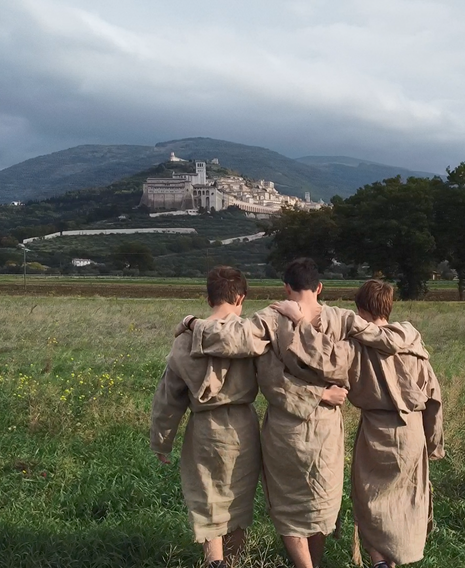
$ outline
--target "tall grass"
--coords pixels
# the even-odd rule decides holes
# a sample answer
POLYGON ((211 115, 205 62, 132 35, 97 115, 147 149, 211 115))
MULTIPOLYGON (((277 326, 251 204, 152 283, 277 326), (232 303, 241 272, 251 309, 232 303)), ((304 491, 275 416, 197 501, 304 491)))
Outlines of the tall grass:
MULTIPOLYGON (((50 298, 2 298, 0 330, 0 466, 0 566, 5 567, 183 567, 200 566, 200 550, 192 541, 180 488, 178 467, 180 435, 171 466, 161 466, 149 451, 148 434, 151 397, 162 372, 175 325, 186 313, 206 314, 208 310, 203 301, 121 300, 50 298)), ((424 568, 465 566, 465 304, 404 303, 396 305, 394 319, 409 319, 421 330, 444 391, 448 458, 432 466, 437 527, 430 540, 425 558, 418 566, 424 568)), ((281 546, 266 515, 260 490, 248 550, 238 567, 273 567, 286 563, 281 546)), ((345 528, 341 541, 329 541, 325 567, 349 567, 351 538, 350 505, 346 486, 343 511, 345 528)), ((356 411, 346 409, 349 440, 356 422, 356 411)), ((246 314, 264 306, 265 302, 248 302, 246 314)), ((263 412, 263 399, 257 405, 263 412)))

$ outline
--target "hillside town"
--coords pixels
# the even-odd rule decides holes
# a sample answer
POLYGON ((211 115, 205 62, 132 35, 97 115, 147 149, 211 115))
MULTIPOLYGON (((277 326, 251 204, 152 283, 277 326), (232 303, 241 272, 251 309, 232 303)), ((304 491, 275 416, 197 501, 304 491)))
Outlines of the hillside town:
MULTIPOLYGON (((195 160, 195 173, 173 173, 172 177, 162 178, 148 178, 144 184, 141 205, 145 205, 154 213, 162 211, 169 211, 173 213, 185 212, 187 214, 194 214, 200 209, 221 211, 233 205, 246 212, 261 215, 270 215, 277 212, 284 206, 295 206, 305 210, 312 210, 319 209, 324 205, 323 201, 315 202, 311 201, 310 194, 306 192, 306 199, 280 194, 274 186, 274 182, 265 180, 251 181, 239 176, 207 177, 207 162, 195 160)), ((172 151, 170 158, 170 162, 178 162, 187 161, 177 157, 172 151)), ((218 159, 214 159, 211 163, 218 166, 218 159)))

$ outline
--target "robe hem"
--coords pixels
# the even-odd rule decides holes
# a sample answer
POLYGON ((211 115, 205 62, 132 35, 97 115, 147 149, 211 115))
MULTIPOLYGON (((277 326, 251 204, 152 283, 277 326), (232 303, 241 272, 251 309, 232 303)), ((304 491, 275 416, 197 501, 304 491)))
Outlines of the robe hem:
POLYGON ((227 526, 214 532, 215 534, 200 536, 199 535, 195 536, 194 542, 197 543, 202 544, 206 542, 210 541, 216 538, 225 536, 233 532, 238 529, 246 530, 250 525, 251 527, 252 522, 238 522, 227 526))
POLYGON ((313 536, 318 534, 322 534, 326 537, 334 533, 336 526, 335 526, 327 532, 322 531, 317 529, 311 530, 288 529, 280 531, 278 527, 274 524, 276 530, 279 536, 289 537, 304 538, 309 538, 313 536))

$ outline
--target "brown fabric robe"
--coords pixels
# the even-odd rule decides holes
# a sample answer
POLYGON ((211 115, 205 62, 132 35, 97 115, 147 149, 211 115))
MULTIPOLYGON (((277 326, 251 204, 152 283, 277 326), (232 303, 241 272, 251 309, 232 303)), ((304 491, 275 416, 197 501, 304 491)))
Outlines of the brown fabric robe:
MULTIPOLYGON (((278 533, 284 536, 308 537, 318 533, 329 534, 334 530, 342 498, 344 454, 344 434, 341 410, 320 403, 324 390, 333 379, 302 364, 288 349, 294 338, 294 326, 289 320, 270 308, 266 308, 247 320, 232 315, 223 320, 206 320, 195 323, 191 355, 198 357, 204 355, 219 357, 251 357, 263 353, 269 341, 270 347, 256 362, 258 383, 269 404, 262 429, 263 481, 269 512, 278 533)), ((382 330, 355 315, 352 311, 324 306, 323 328, 335 342, 351 334, 388 353, 395 353, 406 341, 402 330, 382 330)))
POLYGON ((441 459, 444 455, 441 395, 439 384, 430 364, 419 333, 408 323, 385 326, 389 328, 403 327, 408 344, 404 350, 393 356, 388 356, 352 340, 336 343, 307 323, 297 325, 296 334, 289 350, 297 355, 299 361, 325 375, 330 374, 335 380, 348 381, 349 399, 362 412, 354 448, 352 468, 352 499, 355 520, 365 547, 375 549, 396 565, 416 562, 422 558, 432 512, 430 498, 428 459, 441 459))
POLYGON ((198 543, 229 533, 238 528, 245 528, 252 523, 254 498, 261 466, 259 424, 257 415, 252 404, 258 391, 254 359, 233 360, 214 358, 193 359, 190 355, 193 334, 186 331, 175 340, 167 362, 167 367, 154 395, 151 420, 151 449, 157 453, 166 454, 170 452, 180 422, 187 409, 191 411, 184 437, 181 456, 181 477, 183 493, 189 513, 189 519, 198 543))

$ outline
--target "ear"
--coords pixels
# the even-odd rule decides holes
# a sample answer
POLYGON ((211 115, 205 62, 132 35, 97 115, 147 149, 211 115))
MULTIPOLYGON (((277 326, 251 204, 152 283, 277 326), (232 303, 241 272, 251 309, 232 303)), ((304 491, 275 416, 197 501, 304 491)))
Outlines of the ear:
POLYGON ((321 294, 323 287, 322 281, 321 283, 320 281, 316 290, 316 294, 317 296, 321 294))
POLYGON ((287 296, 289 297, 293 291, 290 285, 286 283, 285 282, 284 287, 285 291, 287 296))
POLYGON ((239 306, 243 304, 244 301, 246 296, 244 295, 239 295, 239 293, 236 297, 236 299, 235 306, 239 306))

